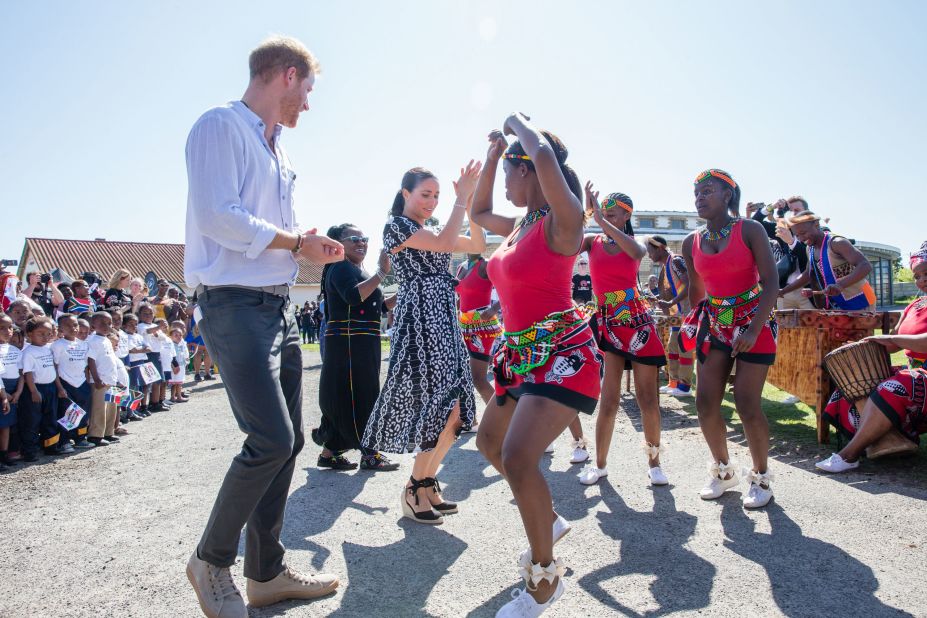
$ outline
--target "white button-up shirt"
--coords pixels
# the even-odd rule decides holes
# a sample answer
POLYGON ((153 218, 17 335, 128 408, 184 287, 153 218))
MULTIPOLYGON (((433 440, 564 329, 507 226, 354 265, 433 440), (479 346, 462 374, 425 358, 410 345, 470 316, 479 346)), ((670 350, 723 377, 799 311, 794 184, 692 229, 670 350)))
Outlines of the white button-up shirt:
POLYGON ((189 185, 186 224, 186 239, 184 272, 187 285, 233 285, 264 286, 294 283, 299 267, 291 251, 266 248, 279 230, 297 231, 293 207, 295 175, 280 144, 281 125, 274 128, 274 151, 264 139, 264 122, 239 100, 207 111, 197 120, 189 135, 186 146, 186 160, 189 185))

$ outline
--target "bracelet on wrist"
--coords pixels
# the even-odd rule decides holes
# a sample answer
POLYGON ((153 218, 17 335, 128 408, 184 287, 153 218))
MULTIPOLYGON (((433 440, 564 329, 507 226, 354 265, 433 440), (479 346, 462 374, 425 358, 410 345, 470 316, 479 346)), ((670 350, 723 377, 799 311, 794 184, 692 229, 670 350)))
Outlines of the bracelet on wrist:
POLYGON ((297 254, 300 252, 302 245, 303 247, 304 238, 305 237, 298 233, 296 244, 291 250, 292 253, 297 254))
POLYGON ((455 201, 454 208, 461 208, 466 209, 467 206, 466 203, 461 204, 461 203, 455 201))

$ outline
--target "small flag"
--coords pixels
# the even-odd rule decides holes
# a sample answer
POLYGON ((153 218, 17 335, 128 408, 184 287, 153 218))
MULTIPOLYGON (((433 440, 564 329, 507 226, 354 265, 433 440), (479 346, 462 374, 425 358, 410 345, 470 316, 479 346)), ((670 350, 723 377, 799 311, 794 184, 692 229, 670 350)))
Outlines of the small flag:
POLYGON ((127 393, 128 393, 127 400, 121 404, 123 408, 127 410, 136 411, 140 406, 141 402, 143 398, 143 393, 133 390, 128 390, 127 393))
POLYGON ((71 431, 77 427, 86 413, 82 408, 75 403, 71 403, 71 405, 66 409, 65 414, 58 422, 66 431, 71 431))
POLYGON ((126 391, 122 391, 112 386, 104 395, 104 400, 107 402, 111 402, 117 405, 121 405, 128 400, 129 396, 126 391))

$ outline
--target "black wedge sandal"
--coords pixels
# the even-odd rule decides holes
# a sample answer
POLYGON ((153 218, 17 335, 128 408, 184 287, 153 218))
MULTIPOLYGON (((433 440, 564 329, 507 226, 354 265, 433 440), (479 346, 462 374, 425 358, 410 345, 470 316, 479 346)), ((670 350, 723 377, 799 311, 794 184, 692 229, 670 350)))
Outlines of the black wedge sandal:
POLYGON ((431 506, 426 511, 416 511, 408 501, 407 494, 414 497, 415 505, 418 506, 419 502, 417 491, 420 488, 430 487, 427 479, 419 481, 410 476, 411 486, 404 488, 401 496, 401 500, 403 515, 419 523, 435 525, 443 523, 443 518, 441 514, 435 512, 431 506))
POLYGON ((427 477, 423 482, 425 487, 433 487, 436 495, 442 499, 441 503, 437 505, 432 505, 433 509, 442 515, 458 513, 458 507, 457 503, 443 501, 442 494, 442 490, 439 481, 434 477, 427 477))

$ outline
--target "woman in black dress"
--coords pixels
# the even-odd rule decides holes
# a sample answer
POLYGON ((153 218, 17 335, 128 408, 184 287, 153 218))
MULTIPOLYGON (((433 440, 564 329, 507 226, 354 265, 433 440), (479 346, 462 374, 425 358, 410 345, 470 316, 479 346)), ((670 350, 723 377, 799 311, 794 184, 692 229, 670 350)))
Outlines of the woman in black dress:
POLYGON ((322 280, 325 292, 328 325, 320 379, 319 400, 322 416, 320 426, 312 432, 313 441, 323 447, 317 466, 341 470, 355 469, 358 465, 347 460, 343 453, 348 450, 361 449, 361 468, 369 470, 394 470, 399 467, 375 450, 362 447, 360 441, 379 393, 379 376, 381 360, 380 323, 385 304, 394 304, 394 298, 385 301, 379 286, 389 269, 389 260, 381 254, 380 267, 372 277, 362 267, 367 251, 367 237, 355 226, 347 223, 329 228, 327 235, 345 246, 345 261, 324 266, 322 280))
POLYGON ((384 230, 384 249, 389 253, 399 286, 392 333, 388 374, 367 426, 362 444, 389 452, 402 453, 420 449, 400 500, 404 516, 421 523, 438 524, 443 521, 442 514, 458 512, 455 504, 443 501, 436 477, 438 469, 459 431, 469 429, 474 421, 475 401, 468 354, 458 325, 454 280, 449 271, 452 252, 479 253, 486 249, 483 230, 471 222, 469 237, 461 235, 461 227, 482 166, 471 161, 454 184, 456 200, 445 226, 440 231, 425 225, 438 205, 439 183, 432 173, 421 168, 414 168, 405 174, 393 203, 391 217, 384 230))

